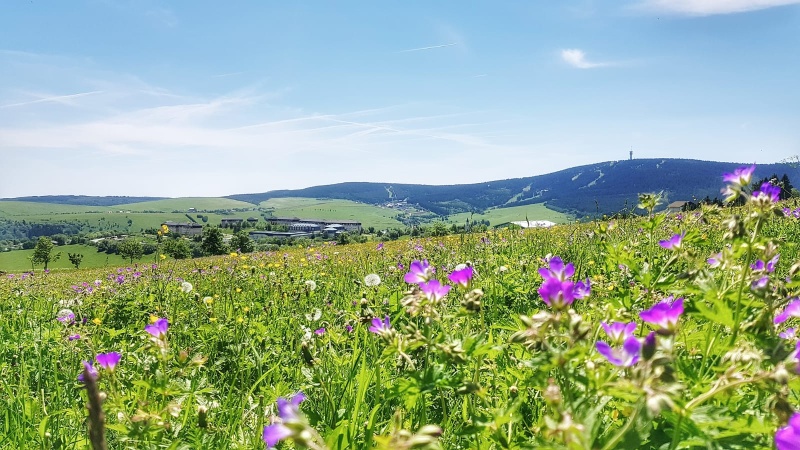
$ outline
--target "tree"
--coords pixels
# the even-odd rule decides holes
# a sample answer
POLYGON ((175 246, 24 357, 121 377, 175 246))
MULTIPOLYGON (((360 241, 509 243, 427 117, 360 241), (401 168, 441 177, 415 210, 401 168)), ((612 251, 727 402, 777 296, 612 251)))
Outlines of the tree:
POLYGON ((74 265, 76 269, 79 269, 79 267, 81 263, 83 258, 83 254, 73 253, 68 253, 68 256, 70 263, 74 265))
POLYGON ((242 253, 251 253, 254 249, 254 241, 250 238, 248 233, 244 231, 240 231, 234 235, 230 243, 231 249, 236 249, 242 253))
POLYGON ((38 240, 34 249, 33 255, 31 258, 32 263, 37 264, 44 264, 44 269, 47 270, 49 262, 53 262, 59 259, 61 255, 60 252, 53 254, 53 250, 54 246, 50 238, 42 235, 38 240))
POLYGON ((183 239, 179 238, 177 239, 168 239, 165 243, 163 249, 164 253, 170 256, 175 259, 186 259, 192 256, 192 251, 188 243, 183 239))
POLYGON ((201 247, 203 251, 206 255, 220 255, 226 253, 226 248, 223 239, 223 233, 219 228, 213 227, 206 227, 203 232, 201 247))
POLYGON ((117 251, 122 257, 130 260, 132 264, 134 259, 140 259, 143 255, 143 249, 142 245, 137 239, 129 238, 124 241, 118 245, 117 251))
POLYGON ((791 183, 789 178, 787 174, 783 174, 780 183, 781 190, 780 197, 781 200, 790 199, 793 195, 793 191, 794 187, 791 183))

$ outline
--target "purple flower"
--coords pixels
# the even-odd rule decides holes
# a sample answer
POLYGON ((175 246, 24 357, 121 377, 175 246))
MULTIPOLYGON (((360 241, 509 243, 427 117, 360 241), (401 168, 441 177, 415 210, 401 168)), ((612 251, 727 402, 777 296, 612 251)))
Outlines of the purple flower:
POLYGON ((768 282, 769 282, 769 278, 768 276, 764 276, 756 280, 751 283, 751 289, 753 290, 757 290, 762 289, 766 287, 768 282))
POLYGON ((800 450, 800 413, 794 413, 785 427, 778 429, 775 435, 775 443, 777 450, 800 450))
POLYGON ((682 241, 685 236, 685 232, 678 234, 676 234, 667 240, 663 240, 659 241, 659 245, 665 249, 674 250, 681 248, 682 241))
POLYGON ((752 194, 752 199, 767 198, 773 203, 779 202, 779 196, 781 191, 780 187, 773 184, 769 182, 763 182, 759 190, 754 191, 752 194))
POLYGON ((419 285, 422 292, 430 301, 435 302, 443 298, 448 293, 452 286, 442 285, 438 280, 434 279, 423 283, 419 285))
POLYGON ((435 271, 429 264, 427 260, 422 261, 414 260, 409 267, 409 271, 404 278, 405 282, 412 284, 420 284, 428 281, 435 271))
POLYGON ((68 336, 68 341, 71 341, 78 340, 81 338, 80 334, 76 334, 78 333, 71 335, 68 336))
POLYGON ((778 336, 783 339, 792 339, 795 337, 796 333, 796 329, 794 328, 789 328, 784 331, 780 333, 779 334, 778 336))
POLYGON ((602 322, 601 325, 611 340, 613 344, 619 344, 625 342, 632 335, 638 325, 634 322, 627 323, 619 322, 615 322, 610 326, 606 322, 602 322))
POLYGON ((712 267, 718 267, 721 263, 722 253, 717 253, 717 254, 707 259, 707 263, 712 267))
POLYGON ((791 302, 787 305, 783 312, 782 312, 775 317, 774 322, 776 324, 782 323, 786 321, 790 317, 800 317, 800 299, 794 297, 791 302))
POLYGON ((382 242, 377 245, 376 250, 380 251, 381 250, 384 248, 384 243, 382 242))
POLYGON ((566 280, 574 275, 574 266, 571 262, 565 265, 560 257, 556 256, 549 259, 549 268, 540 268, 539 273, 545 280, 550 279, 556 279, 562 281, 566 280))
POLYGON ((385 334, 391 331, 390 318, 388 314, 383 321, 377 317, 373 318, 371 322, 371 326, 369 327, 369 331, 378 334, 385 334))
MULTIPOLYGON (((83 360, 82 362, 85 369, 89 376, 95 379, 100 375, 94 367, 93 367, 91 362, 83 360)), ((85 382, 84 372, 82 372, 78 375, 77 379, 82 382, 85 382)))
POLYGON ((115 280, 117 283, 121 285, 122 284, 125 282, 125 276, 123 275, 118 275, 115 280))
POLYGON ((622 348, 615 348, 602 341, 596 342, 596 348, 600 354, 604 356, 608 361, 617 366, 628 367, 634 365, 640 359, 641 343, 635 336, 629 336, 624 342, 622 348))
POLYGON ((314 331, 315 334, 320 335, 324 335, 326 331, 327 330, 323 327, 314 331))
POLYGON ((643 311, 639 314, 640 318, 646 322, 656 325, 660 328, 659 333, 664 334, 670 334, 674 331, 678 321, 684 310, 682 297, 672 301, 672 295, 663 301, 655 305, 648 310, 643 311))
POLYGON ((281 423, 276 423, 264 427, 262 438, 268 449, 274 448, 277 444, 279 442, 291 436, 292 432, 290 429, 281 423))
POLYGON ((75 316, 74 312, 68 309, 64 309, 59 311, 57 315, 56 319, 63 324, 68 325, 74 322, 75 316))
POLYGON ((98 364, 103 368, 110 371, 113 371, 115 367, 119 362, 122 356, 117 352, 110 352, 108 353, 101 353, 96 355, 95 359, 98 364))
POLYGON ((455 271, 448 275, 448 278, 452 283, 459 284, 464 287, 466 287, 473 276, 473 268, 468 266, 463 269, 455 271))
POLYGON ((750 269, 757 271, 765 271, 768 273, 774 272, 776 266, 779 260, 780 255, 777 255, 769 261, 765 263, 763 260, 759 260, 755 263, 750 265, 750 269))
POLYGON ((353 327, 349 324, 345 326, 345 328, 348 333, 352 333, 353 331, 353 327))
POLYGON ((749 184, 755 169, 755 165, 752 165, 748 167, 741 167, 737 169, 732 173, 727 173, 723 174, 723 181, 733 183, 744 186, 749 184))
POLYGON ((299 407, 300 403, 306 399, 302 392, 299 392, 287 400, 283 398, 277 399, 278 415, 285 422, 298 420, 300 414, 299 407))
POLYGON ((150 334, 154 337, 158 339, 162 339, 166 337, 166 333, 169 325, 167 318, 159 318, 156 322, 145 327, 145 331, 150 334))

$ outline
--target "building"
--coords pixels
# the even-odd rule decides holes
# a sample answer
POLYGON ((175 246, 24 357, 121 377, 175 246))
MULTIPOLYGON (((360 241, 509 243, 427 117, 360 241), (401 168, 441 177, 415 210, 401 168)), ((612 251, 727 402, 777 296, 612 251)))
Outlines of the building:
POLYGON ((556 225, 556 223, 551 221, 543 220, 525 220, 521 221, 515 221, 498 224, 495 228, 502 228, 507 227, 513 225, 518 226, 524 229, 531 228, 548 228, 556 225))
POLYGON ((243 222, 243 219, 239 218, 224 218, 226 219, 221 219, 221 224, 219 225, 223 228, 232 228, 241 227, 243 222))
POLYGON ((283 238, 287 239, 304 238, 310 238, 314 237, 309 233, 301 232, 290 232, 268 231, 249 231, 249 237, 254 240, 257 240, 265 238, 283 238))
POLYGON ((169 221, 162 223, 162 226, 167 226, 169 230, 169 233, 173 233, 177 235, 184 236, 194 236, 202 234, 202 225, 195 223, 180 223, 169 221))
POLYGON ((296 232, 306 232, 311 233, 320 232, 322 228, 320 225, 313 223, 306 223, 298 222, 292 224, 288 226, 288 230, 296 232))
POLYGON ((351 232, 361 232, 362 228, 362 224, 358 221, 346 220, 305 219, 301 219, 296 217, 272 217, 266 219, 269 224, 276 225, 286 226, 287 228, 297 224, 312 224, 317 225, 321 228, 336 225, 340 225, 344 231, 351 232))
POLYGON ((695 203, 688 201, 674 201, 667 206, 667 214, 673 214, 680 213, 680 212, 693 210, 697 208, 697 206, 695 203))

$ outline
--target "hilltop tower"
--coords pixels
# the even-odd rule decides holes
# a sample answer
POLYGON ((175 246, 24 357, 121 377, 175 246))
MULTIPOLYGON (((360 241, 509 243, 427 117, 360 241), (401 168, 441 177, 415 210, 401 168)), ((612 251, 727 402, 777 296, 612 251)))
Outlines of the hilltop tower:
POLYGON ((633 158, 633 152, 634 151, 630 150, 629 155, 629 159, 632 160, 633 158))

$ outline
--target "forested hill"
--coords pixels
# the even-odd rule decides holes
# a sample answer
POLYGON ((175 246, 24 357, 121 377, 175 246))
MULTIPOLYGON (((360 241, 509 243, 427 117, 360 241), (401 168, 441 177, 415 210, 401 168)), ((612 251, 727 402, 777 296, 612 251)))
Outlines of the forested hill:
POLYGON ((140 197, 118 196, 94 196, 72 195, 50 195, 46 196, 34 196, 11 198, 0 198, 0 201, 17 201, 58 204, 92 206, 111 206, 158 200, 164 199, 164 197, 140 197))
MULTIPOLYGON (((493 207, 515 206, 534 203, 545 203, 549 208, 581 216, 613 213, 636 207, 638 192, 664 192, 665 204, 678 200, 701 200, 707 196, 713 199, 719 196, 723 184, 721 176, 724 172, 730 172, 743 164, 666 158, 662 159, 639 159, 600 163, 572 168, 544 175, 471 184, 438 186, 406 184, 355 182, 318 186, 295 190, 279 190, 256 194, 233 195, 229 198, 257 204, 267 199, 286 197, 335 198, 371 203, 384 203, 391 199, 404 200, 439 214, 449 214, 467 211, 481 211, 493 207)), ((780 163, 758 165, 754 179, 770 176, 787 174, 793 183, 800 178, 800 168, 794 165, 780 163)))

